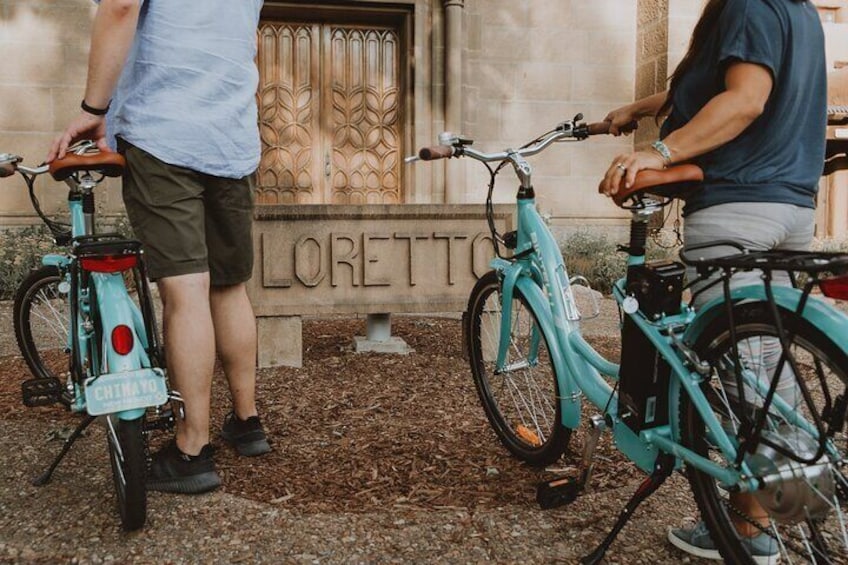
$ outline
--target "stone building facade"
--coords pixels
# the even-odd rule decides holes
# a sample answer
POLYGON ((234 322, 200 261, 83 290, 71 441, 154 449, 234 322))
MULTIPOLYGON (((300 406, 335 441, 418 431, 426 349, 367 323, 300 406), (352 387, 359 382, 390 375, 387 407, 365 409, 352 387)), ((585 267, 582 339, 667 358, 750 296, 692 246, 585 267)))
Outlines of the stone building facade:
MULTIPOLYGON (((259 204, 442 204, 483 202, 488 175, 477 163, 459 161, 406 165, 402 158, 433 142, 441 130, 460 132, 474 139, 476 147, 493 150, 520 144, 579 112, 589 121, 600 121, 610 109, 663 88, 666 76, 681 57, 704 0, 350 0, 291 2, 266 0, 259 36, 261 83, 258 95, 264 148, 257 195, 259 204)), ((4 71, 0 76, 0 151, 20 154, 30 163, 40 162, 51 139, 76 111, 84 88, 89 31, 95 5, 89 0, 0 0, 0 42, 4 55, 4 71)), ((556 225, 622 225, 623 214, 595 192, 600 175, 613 156, 632 147, 634 138, 594 138, 582 143, 555 147, 533 161, 540 205, 556 225)), ((848 59, 846 0, 818 0, 828 29, 828 55, 831 66, 848 59)), ((22 185, 6 180, 0 193, 0 227, 34 221, 22 185)), ((65 190, 46 181, 38 187, 45 208, 60 210, 65 190)), ((104 210, 117 213, 122 208, 116 182, 98 196, 104 210)), ((513 195, 513 182, 506 177, 495 198, 507 203, 513 195)), ((657 132, 646 126, 634 137, 637 144, 654 138, 657 132)))

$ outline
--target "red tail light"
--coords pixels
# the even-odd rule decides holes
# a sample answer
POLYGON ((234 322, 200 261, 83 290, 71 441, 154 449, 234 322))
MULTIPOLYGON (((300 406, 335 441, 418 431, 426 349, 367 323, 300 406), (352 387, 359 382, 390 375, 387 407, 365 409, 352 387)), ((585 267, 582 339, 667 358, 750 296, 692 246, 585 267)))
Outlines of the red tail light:
POLYGON ((134 343, 134 338, 133 333, 130 327, 126 325, 118 325, 112 330, 111 339, 113 349, 120 355, 127 355, 132 351, 134 343))
POLYGON ((829 298, 840 299, 848 299, 848 275, 842 275, 844 276, 821 280, 819 283, 822 293, 829 298))
POLYGON ((112 273, 127 270, 133 268, 137 265, 138 259, 136 255, 121 255, 117 256, 83 257, 80 261, 82 268, 87 271, 91 272, 112 273))

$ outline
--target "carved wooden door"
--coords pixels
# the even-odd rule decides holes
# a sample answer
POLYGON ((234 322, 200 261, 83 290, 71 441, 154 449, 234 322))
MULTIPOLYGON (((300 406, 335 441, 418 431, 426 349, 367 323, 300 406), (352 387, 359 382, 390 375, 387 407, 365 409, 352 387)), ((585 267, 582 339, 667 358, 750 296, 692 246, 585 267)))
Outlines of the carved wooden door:
POLYGON ((400 52, 397 30, 390 27, 320 24, 298 24, 263 22, 259 31, 259 55, 260 83, 258 95, 262 157, 257 177, 257 204, 300 203, 360 204, 371 203, 402 203, 401 191, 400 80, 400 52))

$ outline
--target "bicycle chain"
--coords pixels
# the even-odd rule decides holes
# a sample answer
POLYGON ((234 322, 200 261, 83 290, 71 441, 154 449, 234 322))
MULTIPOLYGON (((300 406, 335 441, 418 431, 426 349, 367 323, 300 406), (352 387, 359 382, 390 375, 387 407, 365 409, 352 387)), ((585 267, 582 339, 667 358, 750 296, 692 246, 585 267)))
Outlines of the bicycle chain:
MULTIPOLYGON (((734 506, 728 501, 722 501, 723 505, 736 515, 749 524, 753 526, 762 533, 766 534, 777 542, 779 547, 783 547, 791 550, 801 557, 806 557, 808 554, 805 548, 801 547, 794 541, 789 539, 785 540, 780 539, 773 533, 771 529, 763 526, 758 522, 734 506)), ((826 559, 827 564, 833 562, 826 556, 820 556, 826 559)))

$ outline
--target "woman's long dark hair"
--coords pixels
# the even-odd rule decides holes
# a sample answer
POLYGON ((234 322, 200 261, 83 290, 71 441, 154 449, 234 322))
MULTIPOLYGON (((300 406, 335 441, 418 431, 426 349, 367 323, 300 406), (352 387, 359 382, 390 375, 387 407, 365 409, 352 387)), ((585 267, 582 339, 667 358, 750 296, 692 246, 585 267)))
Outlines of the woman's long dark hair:
MULTIPOLYGON (((668 96, 656 115, 657 120, 666 114, 672 105, 673 95, 683 75, 687 73, 693 66, 710 33, 713 31, 728 0, 709 0, 705 6, 701 15, 695 27, 686 53, 669 79, 670 82, 668 96)), ((797 3, 804 0, 791 0, 797 3)))
POLYGON ((720 15, 726 4, 727 0, 709 0, 704 9, 695 27, 686 53, 671 76, 668 96, 657 114, 657 118, 666 114, 672 105, 672 97, 683 75, 687 73, 693 66, 709 35, 717 24, 720 15))

